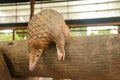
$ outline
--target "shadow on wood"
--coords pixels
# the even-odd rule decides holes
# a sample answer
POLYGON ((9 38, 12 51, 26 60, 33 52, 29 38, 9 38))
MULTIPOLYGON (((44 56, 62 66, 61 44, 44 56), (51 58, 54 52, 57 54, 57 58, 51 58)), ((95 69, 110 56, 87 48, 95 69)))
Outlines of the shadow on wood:
MULTIPOLYGON (((1 42, 0 45, 0 52, 4 53, 11 61, 11 64, 13 65, 14 71, 14 76, 21 77, 30 77, 28 76, 35 77, 47 77, 69 79, 71 78, 80 80, 119 80, 120 78, 120 35, 110 35, 108 36, 100 36, 82 37, 70 37, 66 38, 66 47, 65 45, 66 52, 66 56, 65 61, 58 61, 57 58, 56 49, 54 44, 52 44, 45 50, 36 67, 34 71, 32 72, 31 73, 28 69, 28 44, 27 40, 16 41, 10 42, 1 42)), ((9 65, 7 66, 9 67, 12 65, 9 65)), ((12 71, 13 69, 9 69, 12 71)))
POLYGON ((0 80, 12 80, 12 78, 10 74, 9 73, 6 63, 4 59, 3 54, 0 53, 0 80))

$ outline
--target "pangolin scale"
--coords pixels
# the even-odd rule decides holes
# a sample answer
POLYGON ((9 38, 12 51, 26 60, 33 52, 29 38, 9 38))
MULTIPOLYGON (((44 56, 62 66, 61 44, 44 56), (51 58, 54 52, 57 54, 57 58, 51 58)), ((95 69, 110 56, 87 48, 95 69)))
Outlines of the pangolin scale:
POLYGON ((34 70, 35 67, 37 62, 43 51, 51 42, 54 42, 56 45, 58 57, 58 60, 64 60, 65 56, 65 52, 64 48, 65 44, 65 37, 70 35, 70 31, 67 25, 66 25, 62 15, 56 11, 54 10, 48 9, 44 9, 46 10, 43 10, 39 13, 38 13, 32 17, 28 24, 29 26, 28 25, 29 40, 28 45, 29 43, 29 69, 30 71, 34 70))

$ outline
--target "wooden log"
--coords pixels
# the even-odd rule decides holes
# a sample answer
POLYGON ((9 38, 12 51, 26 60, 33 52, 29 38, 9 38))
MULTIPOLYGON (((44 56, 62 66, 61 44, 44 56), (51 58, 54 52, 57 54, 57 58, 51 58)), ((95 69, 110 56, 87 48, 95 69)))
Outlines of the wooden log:
POLYGON ((6 63, 2 54, 0 52, 0 80, 39 80, 39 77, 35 77, 21 78, 12 78, 8 70, 6 63))
POLYGON ((0 80, 12 80, 12 78, 10 74, 9 73, 6 63, 4 59, 3 54, 0 53, 0 80))
POLYGON ((11 80, 40 80, 39 77, 29 77, 27 78, 14 78, 11 80))
POLYGON ((70 37, 66 38, 66 44, 65 48, 66 52, 66 56, 65 61, 58 61, 57 58, 56 50, 55 45, 51 44, 44 52, 37 65, 34 71, 30 72, 28 69, 28 44, 27 40, 16 41, 10 42, 1 42, 0 45, 0 52, 1 52, 6 55, 7 63, 9 65, 9 69, 12 73, 13 76, 27 77, 31 76, 32 77, 49 77, 63 79, 68 79, 72 78, 76 80, 78 79, 79 80, 120 80, 120 35, 111 35, 107 36, 99 36, 81 37, 70 37))

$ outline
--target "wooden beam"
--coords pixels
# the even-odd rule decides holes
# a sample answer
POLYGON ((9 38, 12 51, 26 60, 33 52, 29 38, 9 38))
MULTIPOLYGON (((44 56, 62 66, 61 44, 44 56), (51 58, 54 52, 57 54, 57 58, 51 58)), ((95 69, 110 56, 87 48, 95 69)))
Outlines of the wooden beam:
MULTIPOLYGON (((70 28, 71 27, 81 27, 94 26, 107 26, 120 25, 120 17, 109 17, 107 18, 102 18, 88 19, 84 19, 70 20, 65 20, 66 24, 68 24, 70 28)), ((29 22, 25 22, 23 23, 6 23, 0 24, 0 29, 3 28, 11 27, 11 29, 13 25, 13 28, 18 28, 20 26, 25 28, 26 27, 27 29, 28 23, 29 22)))
POLYGON ((10 42, 0 42, 0 52, 1 52, 6 55, 5 59, 7 59, 7 63, 11 72, 11 74, 15 77, 30 77, 28 76, 35 77, 49 77, 63 79, 68 79, 72 78, 75 80, 120 80, 120 35, 110 35, 108 36, 100 36, 80 37, 70 37, 66 38, 66 47, 65 45, 66 56, 65 61, 58 61, 57 58, 56 50, 55 45, 51 44, 44 52, 37 65, 34 71, 30 72, 28 68, 29 63, 28 56, 28 44, 27 40, 14 41, 10 42))
POLYGON ((120 22, 113 22, 109 23, 103 23, 91 24, 69 24, 68 26, 71 28, 81 27, 94 26, 92 27, 99 26, 104 26, 102 27, 107 26, 115 26, 120 25, 120 22))
POLYGON ((24 29, 22 30, 27 29, 27 26, 20 26, 14 27, 16 26, 12 27, 13 26, 9 27, 0 27, 0 30, 13 30, 13 29, 15 30, 20 29, 24 29))
MULTIPOLYGON (((94 26, 92 27, 99 26, 115 26, 120 25, 120 22, 112 22, 110 23, 104 23, 90 24, 67 24, 69 28, 76 28, 81 27, 94 26)), ((4 27, 0 27, 0 30, 13 29, 27 29, 27 26, 20 26, 8 27, 2 26, 4 27)))

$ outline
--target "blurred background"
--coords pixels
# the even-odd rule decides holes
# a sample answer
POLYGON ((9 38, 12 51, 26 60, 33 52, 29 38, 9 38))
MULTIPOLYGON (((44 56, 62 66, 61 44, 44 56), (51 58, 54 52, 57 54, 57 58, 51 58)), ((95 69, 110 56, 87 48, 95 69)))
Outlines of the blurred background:
MULTIPOLYGON (((119 33, 120 15, 120 0, 36 0, 34 5, 35 7, 34 11, 35 13, 35 14, 41 11, 42 10, 47 8, 55 10, 62 14, 65 20, 71 31, 71 35, 74 36, 87 36, 102 35, 117 34, 119 33)), ((29 0, 3 0, 5 1, 0 1, 0 41, 17 40, 23 39, 27 39, 28 37, 27 30, 27 26, 28 22, 30 19, 30 4, 29 0)))

